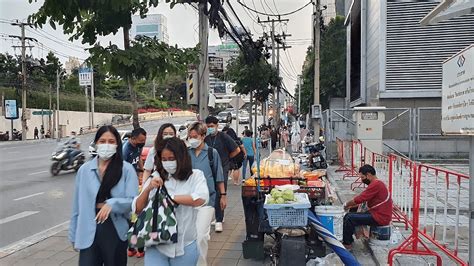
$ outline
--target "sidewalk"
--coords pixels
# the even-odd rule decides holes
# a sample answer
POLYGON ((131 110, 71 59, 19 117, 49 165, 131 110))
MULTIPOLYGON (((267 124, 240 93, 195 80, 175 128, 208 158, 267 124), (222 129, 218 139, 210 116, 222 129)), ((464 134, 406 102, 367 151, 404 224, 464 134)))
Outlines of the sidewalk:
MULTIPOLYGON (((262 265, 262 261, 256 261, 248 259, 243 259, 242 252, 242 243, 245 237, 245 222, 242 205, 240 186, 234 186, 231 181, 228 187, 228 206, 225 217, 224 230, 221 234, 212 232, 209 246, 208 259, 209 265, 224 266, 243 266, 262 265)), ((57 265, 78 265, 78 253, 73 250, 67 238, 67 230, 63 230, 57 234, 52 236, 3 258, 0 261, 0 265, 23 265, 27 266, 38 265, 52 266, 57 265)), ((143 265, 143 259, 129 258, 128 265, 143 265)))

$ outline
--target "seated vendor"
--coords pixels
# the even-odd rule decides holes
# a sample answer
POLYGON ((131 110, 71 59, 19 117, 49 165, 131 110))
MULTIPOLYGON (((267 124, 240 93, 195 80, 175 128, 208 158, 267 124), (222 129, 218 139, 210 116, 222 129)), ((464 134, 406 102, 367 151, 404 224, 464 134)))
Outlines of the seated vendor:
POLYGON ((348 210, 355 207, 364 202, 367 202, 368 211, 363 213, 359 212, 350 212, 345 215, 343 223, 343 244, 347 249, 351 249, 354 241, 353 236, 356 226, 366 225, 373 226, 382 226, 389 225, 391 221, 393 204, 388 190, 385 184, 377 178, 375 169, 369 165, 365 165, 359 168, 359 176, 362 182, 369 186, 363 191, 363 192, 344 204, 344 209, 348 210))

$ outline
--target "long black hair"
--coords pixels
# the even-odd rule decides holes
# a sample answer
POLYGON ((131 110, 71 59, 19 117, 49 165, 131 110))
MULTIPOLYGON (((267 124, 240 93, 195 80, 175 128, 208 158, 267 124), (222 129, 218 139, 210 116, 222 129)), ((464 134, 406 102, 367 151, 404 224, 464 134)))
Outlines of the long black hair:
POLYGON ((173 153, 177 162, 177 167, 176 172, 173 176, 175 179, 183 181, 187 180, 192 174, 192 162, 186 146, 184 142, 180 139, 176 137, 172 137, 174 138, 165 139, 158 143, 155 147, 156 152, 155 159, 155 166, 160 175, 162 179, 167 180, 168 178, 168 174, 164 168, 162 164, 161 157, 161 153, 166 149, 173 153))
POLYGON ((160 141, 161 142, 163 139, 163 133, 166 128, 171 128, 174 132, 176 137, 177 131, 175 127, 172 123, 166 123, 162 125, 161 125, 158 131, 157 135, 155 139, 154 146, 156 147, 160 141))
POLYGON ((113 134, 116 140, 117 148, 116 153, 112 156, 103 176, 101 185, 98 192, 96 199, 96 203, 101 203, 110 198, 111 198, 111 189, 120 181, 122 174, 123 162, 122 151, 122 142, 119 134, 115 127, 108 125, 100 127, 95 136, 94 141, 96 144, 99 139, 104 133, 109 132, 113 134))

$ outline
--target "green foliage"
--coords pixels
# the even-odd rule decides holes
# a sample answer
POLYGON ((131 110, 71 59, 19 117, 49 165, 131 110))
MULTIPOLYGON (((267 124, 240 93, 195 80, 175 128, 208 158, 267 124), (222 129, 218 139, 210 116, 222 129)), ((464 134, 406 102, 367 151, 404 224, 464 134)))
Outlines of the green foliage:
MULTIPOLYGON (((323 110, 329 107, 330 99, 334 97, 344 97, 346 88, 346 31, 344 25, 344 17, 339 16, 331 20, 325 31, 323 31, 321 36, 320 57, 320 100, 323 110)), ((314 96, 314 54, 313 47, 308 47, 302 75, 303 81, 301 88, 301 113, 308 113, 313 102, 314 96)), ((298 95, 298 89, 295 94, 298 95)))
MULTIPOLYGON (((130 113, 130 103, 101 97, 95 97, 95 111, 97 112, 126 114, 130 113)), ((80 111, 84 112, 86 109, 85 98, 83 94, 64 94, 60 93, 60 106, 61 110, 76 111, 80 111)), ((28 94, 28 108, 49 109, 49 93, 45 91, 30 91, 28 94)), ((17 90, 10 88, 0 88, 0 93, 3 93, 7 99, 16 99, 21 104, 21 97, 17 90)), ((52 103, 56 103, 56 93, 51 94, 52 99, 52 103)))
POLYGON ((144 107, 151 107, 160 109, 164 109, 169 108, 169 106, 167 102, 162 101, 158 99, 156 99, 148 98, 146 101, 146 106, 144 107))
POLYGON ((252 62, 247 61, 242 53, 238 57, 234 58, 227 66, 224 76, 226 80, 236 83, 234 90, 235 93, 247 95, 252 91, 258 101, 263 102, 267 100, 269 95, 272 91, 271 86, 277 86, 280 81, 276 69, 269 65, 263 57, 260 57, 259 59, 252 62))
POLYGON ((156 77, 163 80, 168 74, 181 73, 185 73, 188 64, 197 62, 198 52, 197 48, 191 48, 181 49, 159 41, 157 39, 144 36, 140 36, 134 41, 132 41, 132 46, 126 50, 119 49, 117 45, 111 45, 107 47, 95 46, 90 49, 92 56, 89 60, 112 75, 118 77, 125 77, 130 74, 136 79, 152 79, 156 77))

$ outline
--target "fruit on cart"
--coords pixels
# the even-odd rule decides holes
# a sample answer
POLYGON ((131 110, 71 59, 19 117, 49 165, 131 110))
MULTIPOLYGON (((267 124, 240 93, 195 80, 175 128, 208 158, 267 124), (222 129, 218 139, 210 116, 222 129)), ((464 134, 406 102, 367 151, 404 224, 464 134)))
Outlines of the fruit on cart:
POLYGON ((267 200, 267 204, 283 204, 296 201, 295 200, 295 198, 294 191, 290 189, 286 189, 282 191, 281 191, 277 189, 273 189, 270 194, 267 200))
MULTIPOLYGON (((256 178, 249 178, 244 181, 244 186, 256 186, 257 184, 256 180, 254 179, 256 178)), ((264 186, 264 184, 263 180, 260 180, 260 186, 264 186)))

